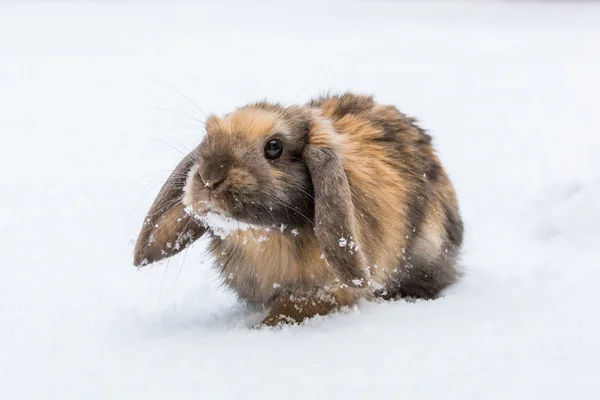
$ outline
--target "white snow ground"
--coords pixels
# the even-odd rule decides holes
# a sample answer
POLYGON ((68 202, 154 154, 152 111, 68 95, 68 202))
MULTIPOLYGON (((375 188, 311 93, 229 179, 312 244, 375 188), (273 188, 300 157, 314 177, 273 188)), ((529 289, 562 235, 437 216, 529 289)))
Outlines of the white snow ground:
POLYGON ((0 8, 0 390, 2 399, 375 398, 600 399, 600 156, 600 3, 409 3, 256 4, 171 2, 85 3, 2 2, 0 8), (168 265, 136 270, 131 265, 133 242, 144 215, 160 185, 180 158, 179 149, 194 147, 203 134, 198 121, 167 109, 203 118, 200 112, 162 81, 193 99, 206 112, 224 113, 238 105, 266 97, 287 103, 304 100, 327 89, 366 91, 418 118, 435 138, 440 155, 458 190, 467 231, 462 263, 466 276, 441 299, 431 302, 362 303, 356 310, 277 331, 254 331, 247 328, 260 319, 219 287, 200 242, 184 256, 174 257, 168 265))

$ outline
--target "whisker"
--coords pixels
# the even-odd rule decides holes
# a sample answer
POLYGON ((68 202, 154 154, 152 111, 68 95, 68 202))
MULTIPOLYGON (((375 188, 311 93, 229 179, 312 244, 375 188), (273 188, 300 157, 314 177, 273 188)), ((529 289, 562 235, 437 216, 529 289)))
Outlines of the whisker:
POLYGON ((167 173, 171 173, 173 171, 171 170, 160 170, 162 171, 157 171, 146 175, 133 182, 133 184, 135 184, 139 183, 143 180, 147 178, 155 175, 167 173))
POLYGON ((143 199, 149 193, 161 183, 162 182, 159 182, 154 184, 147 190, 142 195, 136 202, 133 206, 128 216, 126 225, 128 230, 131 218, 131 217, 136 208, 143 199))
POLYGON ((152 217, 158 214, 165 214, 171 210, 175 205, 181 201, 182 196, 179 196, 179 197, 172 199, 167 202, 166 202, 164 206, 158 210, 152 213, 148 213, 146 217, 152 217))
POLYGON ((314 222, 304 214, 301 212, 290 206, 282 201, 278 199, 274 199, 277 203, 287 208, 296 213, 297 213, 303 217, 313 226, 314 226, 314 222))
POLYGON ((151 282, 150 289, 154 288, 154 285, 159 268, 159 266, 157 265, 154 270, 153 276, 151 282))
POLYGON ((208 115, 190 98, 174 87, 166 83, 159 80, 154 79, 150 79, 157 83, 162 85, 176 92, 190 103, 203 114, 208 119, 208 115))
MULTIPOLYGON (((278 221, 275 218, 273 214, 267 207, 261 204, 259 205, 266 210, 270 215, 272 220, 273 220, 274 225, 277 226, 278 221)), ((289 224, 289 220, 288 218, 288 222, 289 224)))
POLYGON ((315 72, 309 80, 308 82, 301 90, 291 103, 287 107, 283 107, 283 109, 281 112, 280 116, 277 118, 275 123, 279 122, 284 116, 287 111, 292 107, 294 107, 297 100, 314 80, 323 67, 323 65, 321 65, 315 72))
POLYGON ((292 102, 293 105, 303 93, 314 80, 318 74, 322 69, 324 66, 324 64, 321 64, 321 66, 319 66, 306 85, 302 88, 300 92, 292 102))
MULTIPOLYGON (((163 208, 154 213, 149 213, 146 217, 151 217, 162 211, 166 208, 171 208, 177 203, 182 201, 183 197, 183 193, 175 197, 167 202, 163 208)), ((187 171, 183 171, 172 174, 170 177, 176 180, 186 177, 188 173, 187 171)), ((138 205, 141 200, 162 181, 160 181, 152 186, 150 189, 149 188, 136 203, 134 207, 138 205)), ((183 190, 184 186, 185 186, 185 182, 178 184, 174 184, 171 188, 175 190, 183 190)))
POLYGON ((314 196, 305 190, 298 186, 295 186, 295 189, 299 190, 304 193, 308 196, 314 201, 315 201, 315 200, 314 196))
POLYGON ((162 305, 164 300, 162 296, 164 281, 168 267, 170 263, 170 259, 171 258, 167 259, 167 263, 165 264, 165 268, 163 272, 160 286, 159 291, 159 306, 161 306, 162 305))
POLYGON ((173 137, 167 137, 167 139, 169 139, 173 141, 183 148, 188 154, 190 151, 187 147, 175 138, 173 137))
POLYGON ((145 136, 145 138, 154 140, 171 148, 184 156, 188 155, 184 153, 179 149, 164 141, 153 137, 145 136))
POLYGON ((196 125, 191 124, 187 125, 182 125, 171 128, 171 130, 190 130, 199 131, 204 130, 205 127, 200 125, 196 125))
POLYGON ((186 247, 179 269, 175 278, 172 284, 165 297, 165 298, 169 298, 168 297, 172 291, 181 273, 183 265, 184 265, 187 255, 189 248, 190 247, 186 247))
POLYGON ((174 110, 163 108, 155 107, 151 107, 150 110, 156 110, 160 111, 169 112, 180 115, 185 116, 194 120, 195 120, 201 124, 204 125, 204 121, 198 118, 186 113, 174 110))
POLYGON ((315 197, 311 194, 307 192, 307 191, 303 189, 299 186, 295 186, 294 188, 300 191, 315 201, 315 197))

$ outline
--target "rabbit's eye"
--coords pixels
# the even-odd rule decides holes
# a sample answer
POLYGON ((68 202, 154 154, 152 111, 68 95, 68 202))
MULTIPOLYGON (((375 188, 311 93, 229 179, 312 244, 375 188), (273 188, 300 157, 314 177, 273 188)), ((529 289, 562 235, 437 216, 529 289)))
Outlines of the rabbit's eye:
POLYGON ((280 158, 283 152, 283 145, 279 139, 272 139, 265 144, 264 150, 264 154, 267 159, 271 159, 272 160, 280 158))

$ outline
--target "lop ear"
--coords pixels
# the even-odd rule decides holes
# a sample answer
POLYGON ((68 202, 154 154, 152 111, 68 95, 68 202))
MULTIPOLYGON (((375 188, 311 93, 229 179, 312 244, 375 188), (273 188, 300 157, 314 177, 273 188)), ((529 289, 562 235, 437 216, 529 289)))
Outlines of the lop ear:
POLYGON ((145 219, 135 247, 134 266, 143 266, 171 256, 181 251, 194 241, 201 237, 205 230, 190 214, 186 213, 182 200, 184 187, 190 170, 194 164, 196 150, 194 150, 180 162, 163 186, 148 213, 145 219))
POLYGON ((306 146, 303 152, 303 158, 309 169, 314 189, 315 201, 315 233, 326 260, 336 271, 343 282, 354 287, 363 287, 366 283, 367 276, 365 259, 359 248, 355 226, 354 209, 348 180, 341 160, 334 149, 321 140, 310 140, 314 142, 306 146))

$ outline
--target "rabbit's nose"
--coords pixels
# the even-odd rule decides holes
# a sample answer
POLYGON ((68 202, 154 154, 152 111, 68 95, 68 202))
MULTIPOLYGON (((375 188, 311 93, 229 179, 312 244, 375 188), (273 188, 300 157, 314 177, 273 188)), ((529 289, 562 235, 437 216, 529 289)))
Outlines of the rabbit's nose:
POLYGON ((227 169, 223 167, 219 167, 217 168, 212 168, 209 170, 199 171, 198 174, 204 186, 212 191, 214 191, 227 177, 227 169))
POLYGON ((224 176, 220 177, 216 177, 212 179, 206 179, 201 178, 203 182, 205 187, 209 188, 211 191, 216 189, 226 178, 227 177, 224 176))
POLYGON ((216 154, 209 154, 202 158, 199 164, 198 174, 204 186, 212 191, 216 190, 226 179, 228 177, 231 163, 231 157, 227 154, 216 154))

